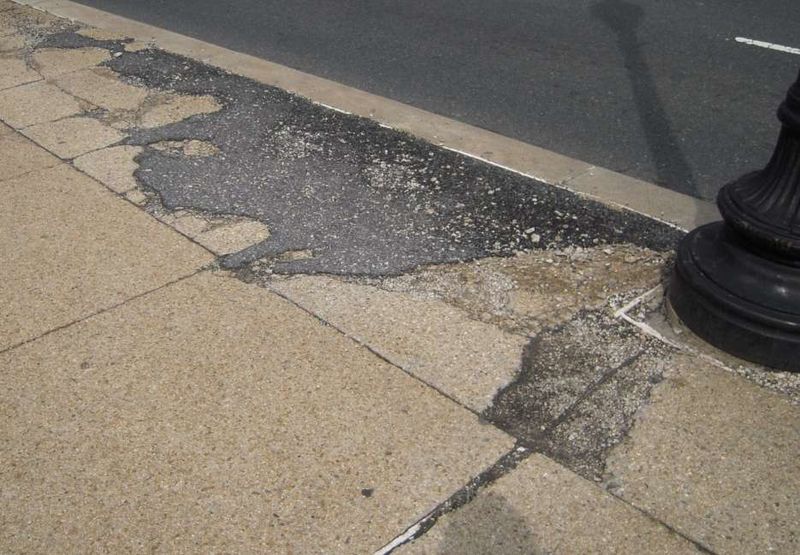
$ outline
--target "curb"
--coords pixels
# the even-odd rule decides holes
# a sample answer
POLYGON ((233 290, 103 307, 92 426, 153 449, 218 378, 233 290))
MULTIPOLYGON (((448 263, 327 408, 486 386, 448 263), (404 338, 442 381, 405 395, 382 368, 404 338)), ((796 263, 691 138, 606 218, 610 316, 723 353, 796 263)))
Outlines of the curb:
POLYGON ((371 119, 386 126, 409 133, 439 146, 599 201, 606 204, 630 210, 686 230, 721 219, 715 204, 680 193, 483 129, 281 65, 76 3, 69 0, 12 0, 18 3, 64 18, 78 21, 142 41, 154 42, 161 48, 299 95, 326 107, 371 119))

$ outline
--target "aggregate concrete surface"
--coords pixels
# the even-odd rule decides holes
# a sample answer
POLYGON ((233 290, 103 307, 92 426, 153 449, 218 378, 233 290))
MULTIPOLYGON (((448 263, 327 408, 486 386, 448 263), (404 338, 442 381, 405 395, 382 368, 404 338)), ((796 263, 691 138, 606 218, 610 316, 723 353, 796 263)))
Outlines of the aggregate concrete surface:
POLYGON ((510 552, 635 551, 647 543, 665 551, 723 548, 796 552, 797 506, 768 503, 777 487, 790 499, 800 496, 791 468, 796 457, 796 382, 742 362, 738 377, 720 368, 731 362, 646 332, 648 319, 627 316, 649 306, 671 263, 670 252, 681 232, 637 214, 620 211, 280 91, 99 29, 88 28, 0 0, 0 121, 0 209, 5 216, 0 243, 7 292, 0 324, 6 425, 2 443, 15 465, 2 492, 16 509, 3 513, 4 546, 45 546, 49 539, 77 549, 203 547, 242 550, 360 552, 408 544, 412 551, 454 553, 474 538, 510 552), (725 411, 736 410, 737 402, 771 406, 763 414, 786 425, 726 427, 725 411), (711 411, 699 394, 677 403, 673 394, 686 380, 721 397, 711 411), (727 457, 732 469, 754 462, 755 473, 697 471, 705 457, 727 457), (681 517, 682 495, 663 468, 682 468, 694 524, 681 517), (692 436, 718 438, 694 460, 680 459, 692 436), (768 487, 751 487, 747 504, 736 494, 739 479, 754 485, 769 471, 768 487), (757 452, 762 444, 785 466, 776 471, 757 452), (186 518, 156 521, 146 515, 174 512, 186 518), (749 447, 739 460, 735 437, 749 447), (287 477, 274 489, 276 467, 287 477), (676 448, 659 452, 661 437, 676 448))
POLYGON ((374 552, 396 532, 509 449, 514 442, 497 429, 482 424, 473 415, 266 290, 206 272, 1 355, 0 371, 5 423, 1 428, 3 504, 0 544, 4 552, 134 552, 365 553, 374 552))

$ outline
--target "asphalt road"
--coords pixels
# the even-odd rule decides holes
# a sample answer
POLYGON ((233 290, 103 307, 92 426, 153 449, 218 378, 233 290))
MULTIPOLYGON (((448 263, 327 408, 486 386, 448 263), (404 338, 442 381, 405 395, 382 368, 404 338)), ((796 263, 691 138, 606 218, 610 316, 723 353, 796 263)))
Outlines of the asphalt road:
POLYGON ((437 2, 374 0, 295 0, 291 3, 272 0, 77 0, 82 3, 257 56, 438 113, 586 161, 700 197, 713 198, 721 184, 766 163, 779 128, 774 112, 800 66, 800 56, 735 42, 735 36, 800 48, 800 12, 796 1, 698 0, 441 0, 437 2))

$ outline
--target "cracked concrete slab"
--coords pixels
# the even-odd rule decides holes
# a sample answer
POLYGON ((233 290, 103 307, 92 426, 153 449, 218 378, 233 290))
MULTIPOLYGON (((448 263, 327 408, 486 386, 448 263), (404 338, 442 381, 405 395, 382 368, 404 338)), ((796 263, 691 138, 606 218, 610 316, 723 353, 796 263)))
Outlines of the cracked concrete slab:
POLYGON ((124 50, 128 52, 137 52, 154 48, 154 46, 152 43, 144 41, 132 41, 124 45, 124 50))
POLYGON ((214 97, 206 95, 180 95, 169 93, 153 94, 135 123, 146 129, 165 126, 179 122, 193 116, 214 113, 221 109, 221 105, 214 97))
POLYGON ((253 244, 261 242, 269 238, 269 230, 263 223, 253 220, 238 218, 233 218, 228 221, 214 225, 213 221, 208 229, 193 237, 196 241, 218 255, 228 255, 242 250, 253 244))
POLYGON ((84 110, 75 98, 63 92, 55 86, 43 81, 20 86, 0 92, 0 118, 9 125, 18 129, 40 123, 52 121, 78 114, 84 110))
POLYGON ((99 181, 117 193, 124 193, 137 188, 138 184, 133 175, 138 166, 134 159, 143 151, 141 147, 124 145, 93 151, 76 158, 73 162, 75 167, 99 181))
POLYGON ((1 124, 0 125, 0 181, 12 178, 34 170, 47 168, 59 164, 60 160, 48 152, 39 147, 32 142, 1 124), (4 134, 3 129, 10 130, 4 134))
POLYGON ((124 193, 124 197, 134 204, 141 207, 145 207, 150 201, 151 196, 139 189, 134 189, 124 193))
POLYGON ((308 276, 270 282, 267 287, 279 292, 420 379, 476 411, 481 411, 489 405, 496 392, 516 375, 526 338, 504 332, 498 328, 471 319, 461 311, 437 300, 415 299, 402 294, 388 292, 371 286, 349 283, 325 276, 308 276))
POLYGON ((41 76, 35 71, 28 66, 24 60, 14 57, 4 57, 0 56, 0 90, 9 88, 24 84, 41 80, 41 76))
POLYGON ((648 408, 639 414, 628 438, 611 453, 607 461, 606 486, 615 494, 718 553, 797 553, 800 549, 800 410, 783 396, 769 391, 694 357, 682 356, 672 361, 665 381, 654 388, 648 408))
POLYGON ((261 288, 205 272, 0 355, 0 393, 3 403, 0 448, 5 463, 0 469, 6 506, 0 540, 3 551, 213 551, 296 553, 371 553, 512 447, 512 439, 276 295, 261 288))
POLYGON ((72 117, 34 125, 21 130, 26 136, 40 145, 63 159, 71 159, 86 153, 112 145, 119 142, 126 137, 123 133, 93 118, 87 117, 72 117))
POLYGON ((491 257, 470 262, 423 268, 400 276, 368 281, 384 289, 419 297, 440 299, 463 310, 475 319, 498 326, 512 333, 534 335, 544 328, 565 322, 581 310, 600 309, 635 296, 658 285, 668 258, 665 254, 628 244, 618 244, 584 248, 572 247, 531 251, 508 257, 491 257))
POLYGON ((162 141, 148 144, 152 148, 173 154, 181 154, 184 156, 213 156, 221 154, 220 150, 212 143, 208 141, 203 141, 192 139, 191 140, 173 141, 162 141))
POLYGON ((33 66, 46 78, 53 78, 63 74, 95 66, 110 59, 110 55, 107 49, 88 47, 86 48, 65 49, 57 48, 37 48, 32 55, 33 66))
POLYGON ((75 72, 61 76, 53 81, 59 87, 69 93, 85 100, 94 105, 110 111, 125 111, 136 112, 148 96, 148 90, 122 82, 114 72, 106 68, 94 68, 75 72))
POLYGON ((219 256, 237 252, 255 243, 265 240, 269 237, 269 229, 260 222, 246 218, 214 215, 197 211, 179 210, 173 212, 165 213, 155 212, 157 218, 163 222, 191 238, 219 256))
POLYGON ((22 342, 190 274, 213 260, 211 255, 112 194, 96 182, 62 163, 52 168, 27 173, 23 176, 0 182, 0 257, 3 261, 0 269, 0 329, 0 350, 22 342))
POLYGON ((638 555, 642 553, 671 555, 681 553, 701 553, 694 545, 551 460, 541 455, 533 455, 517 468, 482 490, 475 499, 465 506, 440 518, 433 527, 420 538, 398 549, 396 553, 403 555, 421 554, 498 555, 526 554, 610 553, 638 555))

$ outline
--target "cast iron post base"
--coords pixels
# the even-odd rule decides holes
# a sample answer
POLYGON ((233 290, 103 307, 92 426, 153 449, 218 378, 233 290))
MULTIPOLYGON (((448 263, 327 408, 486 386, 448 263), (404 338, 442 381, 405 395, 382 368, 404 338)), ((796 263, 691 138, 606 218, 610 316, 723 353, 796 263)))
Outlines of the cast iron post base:
POLYGON ((741 358, 783 370, 800 371, 800 267, 792 267, 761 258, 748 249, 725 223, 717 222, 695 229, 683 240, 678 249, 676 264, 669 289, 669 302, 676 313, 692 331, 713 345, 741 358))
POLYGON ((668 293, 668 300, 678 316, 692 331, 710 343, 741 358, 779 369, 800 372, 800 75, 777 113, 783 125, 775 151, 767 167, 723 187, 717 200, 724 221, 706 225, 694 230, 685 237, 678 248, 676 263, 668 293))

